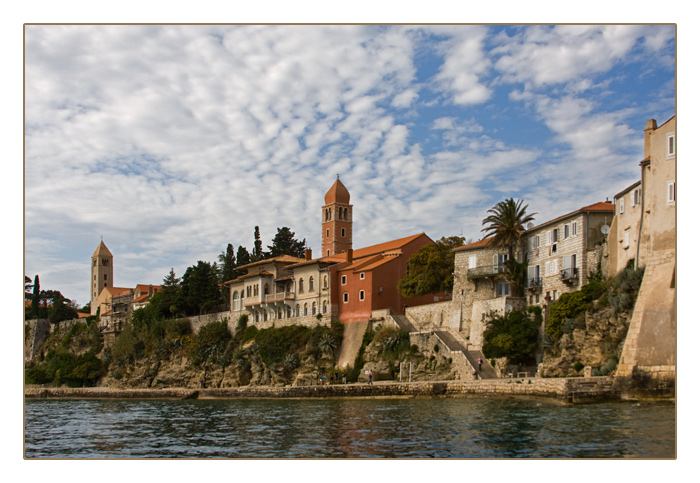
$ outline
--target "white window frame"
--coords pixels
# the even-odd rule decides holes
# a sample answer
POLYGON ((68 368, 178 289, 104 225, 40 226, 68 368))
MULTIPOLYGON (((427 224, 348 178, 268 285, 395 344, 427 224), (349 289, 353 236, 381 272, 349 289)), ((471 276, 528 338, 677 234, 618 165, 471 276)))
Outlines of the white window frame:
POLYGON ((624 230, 623 235, 623 246, 624 248, 628 248, 630 244, 630 228, 628 228, 624 230))
POLYGON ((364 301, 365 299, 365 292, 364 290, 360 290, 359 293, 359 299, 360 301, 364 301))
POLYGON ((667 134, 666 141, 666 154, 667 158, 675 156, 676 154, 675 132, 674 132, 667 134))
POLYGON ((619 200, 619 213, 622 214, 624 213, 624 197, 621 197, 619 200))
POLYGON ((366 279, 365 278, 365 272, 361 272, 359 278, 362 280, 366 279))
POLYGON ((675 204, 676 200, 676 187, 675 180, 669 180, 668 182, 667 180, 666 200, 669 205, 675 204))
POLYGON ((473 256, 469 256, 468 263, 468 269, 472 269, 476 268, 477 262, 477 256, 475 255, 471 255, 473 256))
POLYGON ((572 237, 577 235, 577 229, 578 221, 577 223, 576 221, 571 223, 571 232, 570 236, 572 236, 572 237))
POLYGON ((347 283, 347 277, 346 275, 342 275, 341 278, 341 285, 346 285, 347 283))
POLYGON ((564 231, 563 238, 564 240, 569 238, 570 236, 570 226, 569 224, 565 224, 564 227, 564 231))
POLYGON ((343 301, 344 303, 348 303, 349 301, 349 294, 348 292, 344 292, 343 295, 343 301))
POLYGON ((639 188, 636 189, 631 192, 631 206, 635 206, 641 203, 640 202, 641 193, 639 188))

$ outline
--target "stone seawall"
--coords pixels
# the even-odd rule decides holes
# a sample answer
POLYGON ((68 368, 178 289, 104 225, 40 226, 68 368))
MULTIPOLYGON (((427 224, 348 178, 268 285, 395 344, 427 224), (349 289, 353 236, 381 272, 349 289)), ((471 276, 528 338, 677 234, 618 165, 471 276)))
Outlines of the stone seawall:
POLYGON ((121 390, 106 388, 59 388, 25 387, 25 398, 102 399, 108 398, 125 399, 216 399, 239 398, 302 398, 325 397, 467 397, 471 396, 502 397, 529 397, 550 399, 566 404, 585 403, 620 400, 620 395, 613 387, 612 379, 605 377, 579 378, 543 379, 539 378, 430 382, 360 384, 317 386, 288 386, 282 387, 260 386, 248 386, 233 388, 186 389, 182 388, 158 389, 129 389, 121 390))

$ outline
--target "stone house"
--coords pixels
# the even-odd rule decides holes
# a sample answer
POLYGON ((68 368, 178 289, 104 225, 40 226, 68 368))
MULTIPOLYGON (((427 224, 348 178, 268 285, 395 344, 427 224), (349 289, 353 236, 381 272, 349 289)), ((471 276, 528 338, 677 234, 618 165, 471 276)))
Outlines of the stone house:
MULTIPOLYGON (((470 345, 481 347, 483 342, 483 332, 485 328, 485 321, 489 313, 494 312, 504 313, 511 310, 524 308, 524 300, 520 297, 514 297, 511 293, 511 287, 504 273, 504 264, 508 259, 508 252, 507 248, 489 246, 492 236, 452 250, 455 254, 455 262, 452 316, 460 318, 457 323, 453 320, 451 326, 469 338, 470 345)), ((516 256, 521 259, 522 255, 518 249, 516 256)))
POLYGON ((606 261, 604 255, 604 245, 614 213, 613 203, 605 201, 593 204, 528 229, 525 233, 528 267, 526 290, 528 305, 546 304, 556 300, 561 294, 578 290, 587 283, 591 272, 596 272, 600 268, 603 273, 607 273, 606 261))
POLYGON ((636 262, 639 245, 638 241, 640 234, 639 230, 642 213, 641 181, 637 181, 614 196, 615 216, 611 224, 609 240, 609 253, 610 257, 609 270, 609 275, 613 276, 626 267, 630 260, 636 262))
POLYGON ((676 116, 659 126, 654 119, 647 120, 644 132, 644 158, 641 162, 639 217, 635 225, 622 216, 617 217, 611 228, 617 239, 616 250, 611 249, 611 255, 616 267, 622 266, 625 260, 634 258, 636 266, 645 268, 644 276, 637 299, 617 371, 621 385, 626 379, 644 381, 646 387, 660 391, 674 391, 676 367, 676 263, 676 164, 676 116), (626 249, 624 241, 625 231, 637 230, 637 244, 626 249))

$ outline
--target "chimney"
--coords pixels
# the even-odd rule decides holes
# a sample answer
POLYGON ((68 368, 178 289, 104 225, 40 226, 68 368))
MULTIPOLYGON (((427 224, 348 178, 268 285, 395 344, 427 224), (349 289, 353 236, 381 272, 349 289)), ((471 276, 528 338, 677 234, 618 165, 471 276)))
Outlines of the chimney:
POLYGON ((151 284, 149 284, 148 289, 148 295, 149 297, 153 295, 153 285, 151 284))
POLYGON ((352 263, 353 259, 353 251, 350 247, 346 252, 346 259, 347 263, 352 263))
POLYGON ((305 260, 308 261, 312 260, 312 250, 310 249, 305 249, 304 253, 305 257, 305 260))
POLYGON ((648 158, 651 154, 651 150, 650 141, 651 135, 657 128, 657 123, 655 119, 649 119, 646 123, 645 129, 644 144, 644 159, 648 158))

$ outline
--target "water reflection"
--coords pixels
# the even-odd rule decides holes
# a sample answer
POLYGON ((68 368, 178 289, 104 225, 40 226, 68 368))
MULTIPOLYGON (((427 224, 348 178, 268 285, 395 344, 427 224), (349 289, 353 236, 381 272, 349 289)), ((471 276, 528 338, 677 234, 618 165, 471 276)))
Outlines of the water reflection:
POLYGON ((374 400, 352 399, 137 401, 85 401, 27 400, 25 415, 25 455, 30 458, 391 458, 595 458, 618 457, 671 458, 675 452, 675 409, 672 405, 636 406, 622 403, 579 406, 565 406, 529 401, 470 398, 466 399, 386 399, 374 400))

